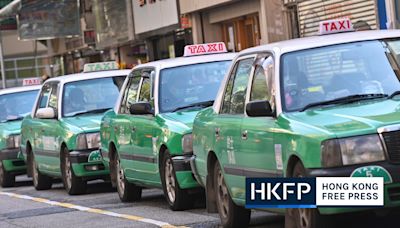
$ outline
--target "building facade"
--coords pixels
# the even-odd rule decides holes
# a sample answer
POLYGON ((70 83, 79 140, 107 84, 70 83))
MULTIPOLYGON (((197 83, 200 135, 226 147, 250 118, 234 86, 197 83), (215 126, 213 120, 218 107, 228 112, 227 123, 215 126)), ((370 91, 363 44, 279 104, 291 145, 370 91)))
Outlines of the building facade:
POLYGON ((200 43, 220 41, 224 41, 230 51, 240 51, 247 48, 259 45, 287 39, 289 38, 289 34, 287 30, 287 20, 283 10, 284 8, 282 0, 180 0, 180 13, 185 16, 189 17, 191 22, 193 34, 193 39, 194 43, 200 43))

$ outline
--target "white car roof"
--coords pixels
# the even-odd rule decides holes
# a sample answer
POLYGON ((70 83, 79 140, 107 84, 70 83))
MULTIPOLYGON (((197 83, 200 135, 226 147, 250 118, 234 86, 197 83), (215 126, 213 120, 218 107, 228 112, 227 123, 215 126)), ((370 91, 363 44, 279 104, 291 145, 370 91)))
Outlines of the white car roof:
POLYGON ((136 69, 150 67, 159 68, 157 69, 171 68, 179 66, 189 65, 194 64, 211 62, 222 61, 233 60, 237 53, 225 53, 221 54, 212 54, 195 56, 185 57, 181 57, 169 59, 155 61, 139 65, 133 68, 134 70, 136 69))
POLYGON ((70 82, 87 80, 91 79, 104 78, 116 76, 126 76, 132 71, 128 69, 129 70, 119 70, 99 71, 95 72, 81 73, 73 74, 57 77, 52 78, 46 81, 46 83, 54 81, 59 82, 63 84, 70 82))
POLYGON ((260 46, 247 49, 239 53, 239 56, 245 55, 253 53, 269 51, 283 54, 284 53, 314 48, 331 45, 361 41, 383 39, 400 37, 400 30, 370 30, 368 31, 364 31, 350 32, 327 35, 315 36, 311 37, 301 38, 278 42, 260 46))
POLYGON ((14 93, 23 92, 27 91, 40 90, 41 86, 42 85, 33 85, 35 86, 30 86, 16 87, 4 89, 0 90, 0 95, 2 95, 14 93))

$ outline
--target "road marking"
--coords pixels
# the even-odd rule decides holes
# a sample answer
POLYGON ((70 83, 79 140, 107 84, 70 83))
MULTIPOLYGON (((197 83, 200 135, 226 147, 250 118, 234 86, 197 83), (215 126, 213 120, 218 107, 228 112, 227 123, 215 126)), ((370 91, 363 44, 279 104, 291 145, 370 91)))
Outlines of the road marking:
POLYGON ((0 195, 16 198, 28 200, 36 202, 48 204, 49 205, 62 207, 90 213, 105 215, 113 217, 125 219, 133 221, 141 222, 155 225, 162 228, 188 228, 184 226, 174 226, 168 223, 164 222, 133 215, 123 214, 113 212, 105 210, 93 208, 86 207, 68 203, 64 203, 36 197, 32 197, 27 195, 22 195, 8 192, 4 192, 0 191, 0 195))

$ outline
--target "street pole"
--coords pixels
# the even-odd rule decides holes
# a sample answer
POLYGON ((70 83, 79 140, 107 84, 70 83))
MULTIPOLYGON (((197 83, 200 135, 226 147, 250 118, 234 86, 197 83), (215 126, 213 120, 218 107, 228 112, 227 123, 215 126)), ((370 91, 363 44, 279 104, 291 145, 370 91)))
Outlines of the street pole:
POLYGON ((5 89, 6 87, 6 78, 4 64, 3 47, 2 37, 1 30, 0 31, 0 63, 2 79, 2 88, 5 89))

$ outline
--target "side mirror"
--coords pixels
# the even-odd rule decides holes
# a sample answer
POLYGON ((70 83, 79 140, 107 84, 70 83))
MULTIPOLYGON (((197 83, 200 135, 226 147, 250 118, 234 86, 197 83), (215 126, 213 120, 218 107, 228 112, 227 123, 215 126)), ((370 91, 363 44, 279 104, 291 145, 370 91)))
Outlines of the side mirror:
POLYGON ((149 114, 154 115, 154 112, 152 106, 149 102, 138 102, 140 103, 135 103, 130 106, 130 113, 133 115, 144 115, 149 114))
POLYGON ((261 101, 255 101, 247 103, 246 108, 246 112, 248 116, 253 117, 271 117, 275 114, 273 112, 270 104, 269 101, 263 100, 261 101))
POLYGON ((54 109, 52 108, 42 108, 38 109, 36 113, 36 117, 40 119, 54 119, 56 118, 56 114, 54 109))

